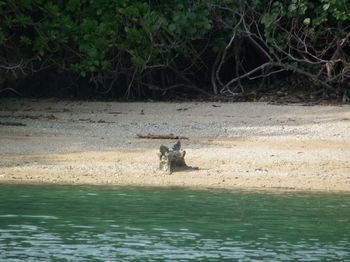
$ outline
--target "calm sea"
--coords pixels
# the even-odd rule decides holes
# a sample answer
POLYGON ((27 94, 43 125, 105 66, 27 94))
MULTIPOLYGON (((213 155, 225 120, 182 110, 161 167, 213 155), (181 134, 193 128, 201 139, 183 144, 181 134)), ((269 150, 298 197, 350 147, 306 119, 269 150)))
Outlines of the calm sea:
POLYGON ((197 261, 350 261, 350 195, 309 193, 270 193, 235 191, 199 191, 183 189, 135 188, 104 187, 0 185, 0 261, 197 261))

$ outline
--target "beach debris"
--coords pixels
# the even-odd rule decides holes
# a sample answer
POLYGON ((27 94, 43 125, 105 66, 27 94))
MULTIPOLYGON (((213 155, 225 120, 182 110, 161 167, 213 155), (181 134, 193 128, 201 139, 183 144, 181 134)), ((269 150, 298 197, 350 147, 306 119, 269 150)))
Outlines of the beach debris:
POLYGON ((181 139, 183 140, 187 140, 189 139, 188 137, 175 135, 171 133, 172 134, 167 134, 163 135, 159 134, 151 134, 149 133, 145 135, 141 134, 137 134, 138 139, 139 138, 146 139, 172 139, 177 140, 181 139))
POLYGON ((176 144, 175 143, 171 149, 163 145, 160 146, 160 152, 158 153, 160 162, 159 167, 160 170, 166 172, 167 174, 171 174, 176 168, 186 168, 188 167, 185 162, 184 158, 187 151, 181 150, 181 143, 179 139, 176 144))
POLYGON ((20 122, 4 121, 5 122, 1 121, 0 120, 0 125, 5 126, 26 126, 26 124, 20 122))

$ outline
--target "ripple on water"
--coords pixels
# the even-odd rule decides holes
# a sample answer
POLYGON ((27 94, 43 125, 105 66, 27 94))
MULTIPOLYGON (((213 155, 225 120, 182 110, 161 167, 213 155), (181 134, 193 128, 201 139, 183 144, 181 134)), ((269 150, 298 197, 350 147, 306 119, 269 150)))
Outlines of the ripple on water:
POLYGON ((52 260, 75 261, 146 261, 150 259, 164 261, 183 261, 192 260, 209 261, 236 260, 283 261, 343 261, 350 260, 350 196, 333 195, 297 194, 283 195, 242 192, 212 192, 176 190, 110 188, 58 187, 51 188, 20 186, 4 186, 0 192, 0 261, 48 261, 52 260))

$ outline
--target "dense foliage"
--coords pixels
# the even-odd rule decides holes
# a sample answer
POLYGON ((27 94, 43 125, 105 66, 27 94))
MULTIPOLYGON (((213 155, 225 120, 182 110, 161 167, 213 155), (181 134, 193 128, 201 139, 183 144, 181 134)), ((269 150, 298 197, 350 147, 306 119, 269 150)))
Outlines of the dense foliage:
POLYGON ((55 75, 51 80, 68 79, 65 83, 70 88, 83 84, 94 93, 107 95, 144 96, 163 94, 169 90, 181 88, 182 92, 190 90, 207 94, 220 94, 233 96, 247 92, 244 86, 262 82, 261 79, 270 81, 280 81, 292 72, 305 76, 314 86, 322 88, 322 92, 335 92, 347 101, 347 93, 350 89, 350 2, 343 0, 302 0, 282 1, 254 0, 250 1, 218 0, 177 1, 167 0, 158 1, 134 0, 64 0, 58 1, 36 0, 6 0, 0 2, 0 90, 17 87, 22 80, 33 81, 45 79, 43 75, 55 75))

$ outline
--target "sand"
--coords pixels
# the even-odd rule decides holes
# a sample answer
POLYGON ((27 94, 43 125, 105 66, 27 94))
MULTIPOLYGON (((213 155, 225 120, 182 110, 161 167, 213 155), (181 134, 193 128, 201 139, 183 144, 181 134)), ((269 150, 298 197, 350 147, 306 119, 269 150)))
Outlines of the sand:
POLYGON ((350 192, 350 106, 271 105, 264 103, 229 103, 213 102, 157 103, 153 102, 143 103, 99 102, 56 100, 14 99, 0 99, 0 183, 61 184, 82 184, 132 186, 175 186, 199 188, 247 189, 258 190, 286 190, 350 192), (199 170, 178 171, 166 176, 158 170, 158 149, 161 144, 171 146, 175 140, 161 140, 139 139, 136 134, 149 134, 162 135, 171 134, 188 137, 188 140, 182 140, 183 147, 186 151, 186 162, 199 170))

